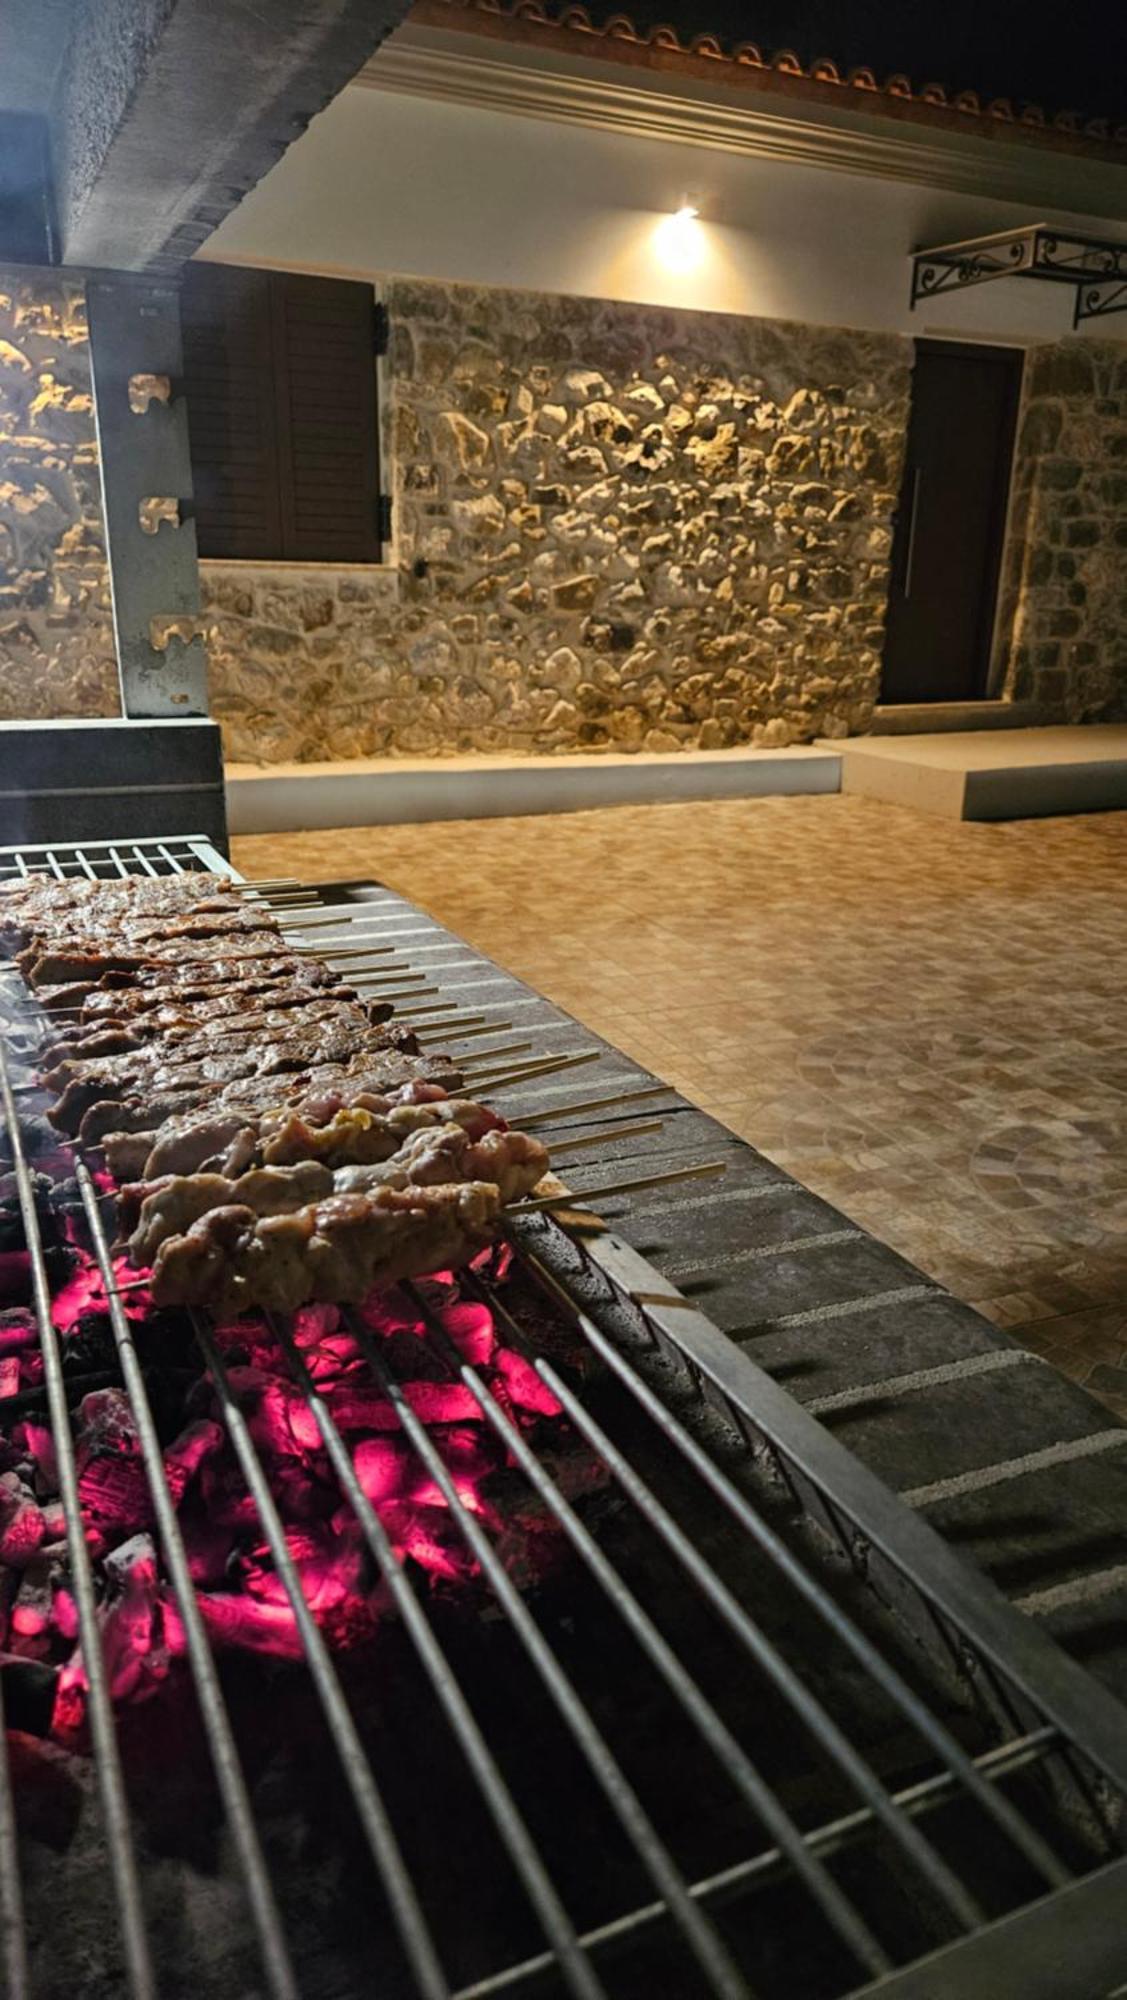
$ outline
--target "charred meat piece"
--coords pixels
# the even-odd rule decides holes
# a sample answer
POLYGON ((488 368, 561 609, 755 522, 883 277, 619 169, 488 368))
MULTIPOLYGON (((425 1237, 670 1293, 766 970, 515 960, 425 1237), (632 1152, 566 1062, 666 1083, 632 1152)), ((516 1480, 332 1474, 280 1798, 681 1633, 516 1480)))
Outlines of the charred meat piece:
POLYGON ((151 1288, 157 1305, 192 1304, 238 1310, 254 1307, 290 1312, 309 1301, 360 1303, 374 1287, 460 1266, 494 1239, 502 1204, 496 1185, 470 1182, 458 1185, 335 1195, 284 1216, 260 1218, 248 1206, 217 1208, 159 1249, 151 1288))

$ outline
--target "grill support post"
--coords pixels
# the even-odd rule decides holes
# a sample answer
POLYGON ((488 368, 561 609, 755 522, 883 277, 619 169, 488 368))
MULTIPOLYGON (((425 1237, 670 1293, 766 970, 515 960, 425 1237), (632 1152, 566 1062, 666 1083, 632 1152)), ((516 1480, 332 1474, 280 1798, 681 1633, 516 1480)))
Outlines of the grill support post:
POLYGON ((87 285, 91 361, 115 637, 124 716, 131 719, 205 716, 207 712, 206 653, 197 629, 200 601, 186 404, 183 397, 179 289, 175 280, 138 278, 113 272, 91 278, 87 285), (152 619, 179 620, 182 632, 168 637, 163 652, 152 643, 152 619))

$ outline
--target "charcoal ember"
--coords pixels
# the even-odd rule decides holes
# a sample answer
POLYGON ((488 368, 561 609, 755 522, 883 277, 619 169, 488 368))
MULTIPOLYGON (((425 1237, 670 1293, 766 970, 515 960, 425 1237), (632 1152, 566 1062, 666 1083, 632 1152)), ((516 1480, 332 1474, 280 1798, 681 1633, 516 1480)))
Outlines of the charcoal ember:
MULTIPOLYGON (((303 1649, 291 1607, 260 1601, 246 1594, 231 1594, 200 1591, 198 1600, 208 1633, 216 1645, 294 1660, 302 1658, 303 1649)), ((183 1628, 175 1604, 166 1596, 164 1611, 166 1640, 171 1651, 183 1650, 184 1642, 183 1628)))
POLYGON ((67 1331, 61 1345, 61 1357, 64 1374, 69 1378, 117 1373, 116 1347, 109 1318, 105 1313, 89 1311, 79 1315, 67 1331))
POLYGON ((219 1424, 207 1419, 197 1419, 188 1423, 164 1453, 165 1473, 175 1504, 179 1507, 188 1485, 198 1472, 205 1458, 222 1448, 224 1440, 224 1434, 219 1424))
POLYGON ((246 1416, 251 1435, 260 1448, 270 1453, 303 1455, 318 1448, 321 1441, 316 1421, 307 1401, 298 1388, 260 1368, 239 1366, 228 1368, 228 1380, 233 1395, 246 1416))
POLYGON ((65 1545, 43 1546, 25 1569, 11 1614, 10 1629, 13 1641, 31 1641, 56 1635, 71 1641, 76 1639, 78 1630, 77 1607, 71 1590, 65 1545))
POLYGON ((0 1682, 2 1686, 6 1728, 41 1738, 46 1737, 50 1731, 55 1703, 58 1672, 57 1666, 20 1655, 0 1652, 0 1682))
POLYGON ((37 1326, 34 1314, 29 1308, 15 1307, 0 1312, 0 1356, 9 1356, 28 1350, 37 1350, 39 1343, 37 1326))
POLYGON ((32 1467, 32 1482, 36 1495, 41 1498, 59 1494, 59 1479, 54 1440, 49 1428, 36 1418, 27 1418, 15 1426, 11 1434, 13 1444, 19 1448, 32 1467))
POLYGON ((15 1568, 22 1568, 35 1554, 46 1536, 46 1521, 33 1492, 15 1470, 0 1475, 0 1562, 15 1568))
POLYGON ((202 1507, 210 1523, 226 1531, 226 1547, 230 1549, 230 1535, 241 1530, 255 1531, 258 1524, 257 1513, 250 1495, 236 1465, 227 1453, 204 1459, 201 1466, 199 1483, 202 1507))
POLYGON ((76 1447, 79 1496, 87 1529, 94 1540, 115 1543, 149 1523, 151 1503, 132 1411, 124 1391, 110 1387, 86 1395, 79 1406, 76 1447))
MULTIPOLYGON (((26 1247, 26 1236, 18 1187, 13 1173, 0 1173, 0 1251, 16 1251, 26 1247)), ((50 1202, 52 1184, 48 1177, 35 1172, 31 1177, 36 1210, 41 1229, 47 1242, 54 1242, 57 1232, 50 1202)))
POLYGON ((116 1548, 103 1560, 104 1573, 114 1595, 100 1611, 103 1653, 113 1699, 142 1699, 156 1692, 169 1670, 171 1656, 164 1629, 164 1609, 155 1547, 150 1536, 141 1532, 116 1548))

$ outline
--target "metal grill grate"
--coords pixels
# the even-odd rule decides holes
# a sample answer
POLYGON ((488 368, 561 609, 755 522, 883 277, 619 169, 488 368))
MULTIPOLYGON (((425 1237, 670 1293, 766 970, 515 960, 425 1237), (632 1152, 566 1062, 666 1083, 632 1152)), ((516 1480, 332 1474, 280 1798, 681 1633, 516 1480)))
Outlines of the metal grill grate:
MULTIPOLYGON (((436 1485, 488 1591, 496 1618, 469 1647, 497 1655, 515 1725, 460 1661, 465 1643, 399 1560, 288 1324, 273 1327, 398 1619, 433 1731, 412 1762, 421 1805, 374 1753, 355 1695, 307 1602, 270 1484, 209 1319, 193 1315, 194 1334, 275 1568, 297 1621, 305 1664, 400 1955, 382 1962, 383 1991, 451 2000, 551 1991, 581 1996, 803 1994, 992 1992, 1002 1931, 1011 1991, 1052 1994, 1054 1938, 1078 1990, 1114 1970, 1124 1873, 1118 1828, 1127 1782, 1127 1713, 979 1580, 788 1397, 614 1236, 575 1240, 544 1213, 513 1221, 517 1283, 467 1279, 602 1468, 614 1507, 586 1509, 446 1335, 423 1289, 404 1288, 408 1308, 571 1551, 570 1610, 558 1616, 521 1591, 405 1392, 401 1374, 357 1314, 350 1325, 407 1445, 436 1485), (497 1901, 471 1951, 456 1934, 463 1899, 443 1852, 447 1773, 459 1769, 457 1822, 478 1826, 489 1866, 460 1861, 475 1897, 493 1879, 497 1901), (581 1358, 565 1368, 544 1357, 530 1328, 541 1310, 569 1328, 581 1358), (784 1491, 852 1560, 849 1574, 828 1570, 781 1500, 784 1491), (928 1659, 890 1636, 853 1569, 926 1640, 928 1659), (530 1763, 563 1792, 547 1805, 530 1763), (1078 1893, 1089 1900, 1082 1933, 1072 1914, 1078 1893)), ((89 1239, 103 1274, 121 1377, 135 1412, 164 1564, 183 1620, 198 1711, 259 1951, 263 1988, 275 1996, 315 1991, 274 1878, 235 1718, 207 1635, 167 1479, 145 1370, 115 1282, 99 1193, 81 1161, 75 1171, 89 1239)), ((0 1093, 27 1238, 89 1689, 92 1756, 129 1993, 163 1991, 120 1734, 104 1672, 45 1254, 8 1056, 0 1045, 0 1093)), ((0 1897, 8 1992, 31 1993, 17 1851, 17 1802, 7 1761, 0 1763, 0 1897)), ((0 856, 0 872, 130 872, 131 844, 0 856)), ((142 844, 148 870, 207 865, 206 845, 190 839, 142 844)))

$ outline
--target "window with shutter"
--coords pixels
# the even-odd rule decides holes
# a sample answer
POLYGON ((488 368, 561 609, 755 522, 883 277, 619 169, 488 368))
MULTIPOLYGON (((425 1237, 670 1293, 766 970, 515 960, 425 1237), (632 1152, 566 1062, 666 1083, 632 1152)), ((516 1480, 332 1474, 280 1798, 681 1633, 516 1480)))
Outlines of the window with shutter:
POLYGON ((374 299, 370 285, 213 265, 190 265, 185 274, 182 301, 185 375, 200 555, 267 560, 373 562, 381 557, 374 299))

